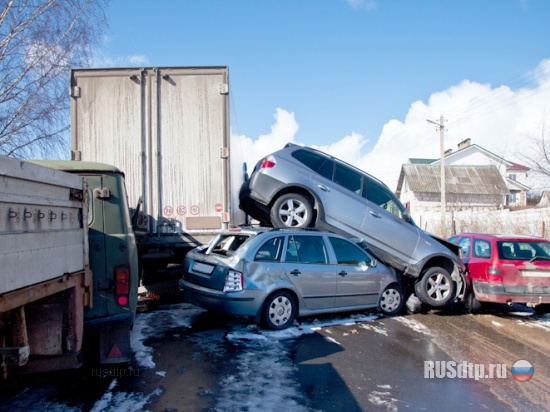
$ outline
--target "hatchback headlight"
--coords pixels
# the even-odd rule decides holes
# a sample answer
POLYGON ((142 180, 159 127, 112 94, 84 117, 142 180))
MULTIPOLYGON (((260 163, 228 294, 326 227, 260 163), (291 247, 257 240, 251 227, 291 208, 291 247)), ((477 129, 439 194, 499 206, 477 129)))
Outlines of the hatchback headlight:
POLYGON ((223 290, 224 293, 230 292, 243 291, 244 278, 242 273, 233 270, 229 270, 226 276, 225 282, 223 290))

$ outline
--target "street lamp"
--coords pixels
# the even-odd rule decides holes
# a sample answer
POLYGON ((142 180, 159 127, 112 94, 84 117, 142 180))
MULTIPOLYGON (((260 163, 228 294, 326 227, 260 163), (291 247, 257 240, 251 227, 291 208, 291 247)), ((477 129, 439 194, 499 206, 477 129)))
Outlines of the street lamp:
POLYGON ((445 217, 446 213, 445 182, 445 173, 444 158, 445 154, 444 145, 444 131, 445 127, 443 114, 442 116, 441 114, 439 122, 433 121, 429 119, 426 119, 427 122, 435 125, 439 128, 440 134, 440 155, 441 159, 440 161, 441 169, 440 173, 441 187, 441 227, 442 237, 446 238, 446 221, 445 217))

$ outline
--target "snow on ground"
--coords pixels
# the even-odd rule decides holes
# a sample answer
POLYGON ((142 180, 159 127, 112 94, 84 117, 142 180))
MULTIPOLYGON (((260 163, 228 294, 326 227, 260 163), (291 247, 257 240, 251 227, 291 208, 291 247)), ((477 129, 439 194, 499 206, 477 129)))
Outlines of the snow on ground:
POLYGON ((100 400, 96 401, 90 412, 116 411, 117 412, 131 412, 143 410, 144 405, 148 403, 151 397, 157 395, 155 392, 149 395, 141 393, 113 392, 117 384, 117 379, 114 379, 111 383, 109 387, 100 400))
POLYGON ((401 316, 393 318, 397 321, 402 323, 417 332, 428 336, 434 336, 431 332, 428 327, 427 327, 421 323, 413 319, 404 316, 401 316))
POLYGON ((546 315, 536 318, 531 318, 519 319, 518 318, 517 323, 531 328, 535 327, 536 328, 540 328, 550 332, 550 314, 544 314, 546 315))
MULTIPOLYGON (((214 359, 233 363, 219 383, 221 388, 214 398, 214 410, 220 411, 241 409, 270 411, 277 410, 307 411, 307 401, 298 389, 300 385, 295 380, 295 367, 292 361, 292 349, 296 340, 304 335, 314 333, 321 329, 331 333, 331 326, 352 325, 377 333, 387 335, 383 322, 369 323, 379 318, 377 314, 357 313, 346 316, 335 316, 321 319, 307 318, 282 331, 269 331, 237 318, 230 320, 226 327, 190 333, 186 338, 197 345, 214 359), (226 357, 227 349, 238 345, 239 351, 232 350, 233 358, 226 357)), ((196 317, 205 312, 201 309, 186 303, 162 306, 151 312, 137 314, 131 337, 132 349, 139 367, 152 369, 156 367, 152 355, 153 349, 146 343, 149 337, 161 337, 180 328, 191 328, 196 317)), ((95 402, 91 411, 115 411, 120 412, 142 410, 151 398, 163 395, 158 390, 148 394, 137 392, 124 392, 117 390, 117 379, 113 379, 110 386, 99 400, 95 402)), ((82 405, 67 405, 55 399, 54 388, 30 388, 16 396, 9 406, 13 410, 70 412, 82 410, 82 405)), ((391 387, 382 385, 370 394, 369 399, 374 405, 384 405, 387 410, 395 410, 395 400, 391 394, 391 387)), ((550 314, 540 317, 529 316, 517 321, 529 327, 543 328, 550 331, 550 314)), ((393 319, 424 335, 433 336, 432 332, 420 322, 406 316, 398 316, 393 319)), ((154 371, 159 377, 165 377, 164 371, 154 371)), ((332 341, 338 343, 336 339, 328 337, 332 341)))
POLYGON ((143 343, 149 336, 163 336, 167 330, 183 327, 189 328, 196 317, 205 311, 191 304, 183 303, 181 304, 165 305, 154 311, 137 314, 131 334, 131 345, 135 358, 139 365, 145 368, 151 369, 156 366, 152 359, 152 347, 147 346, 143 343))

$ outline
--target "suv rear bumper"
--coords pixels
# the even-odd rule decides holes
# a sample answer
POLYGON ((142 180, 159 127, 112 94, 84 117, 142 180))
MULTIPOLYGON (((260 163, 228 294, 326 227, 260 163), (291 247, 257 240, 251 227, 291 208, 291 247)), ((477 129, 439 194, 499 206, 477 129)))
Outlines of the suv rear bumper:
POLYGON ((481 302, 508 303, 512 302, 525 304, 530 303, 535 304, 550 303, 550 286, 539 286, 511 285, 505 286, 501 284, 494 284, 483 282, 473 282, 473 287, 477 300, 481 302))

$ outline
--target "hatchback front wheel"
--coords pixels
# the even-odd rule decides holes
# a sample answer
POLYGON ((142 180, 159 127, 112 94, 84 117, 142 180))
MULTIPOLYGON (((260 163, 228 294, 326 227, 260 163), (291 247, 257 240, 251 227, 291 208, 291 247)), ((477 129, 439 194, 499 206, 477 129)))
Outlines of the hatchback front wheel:
POLYGON ((380 296, 379 305, 379 310, 383 313, 387 315, 394 315, 400 312, 403 306, 404 302, 404 296, 401 287, 396 284, 390 284, 384 291, 380 296))

